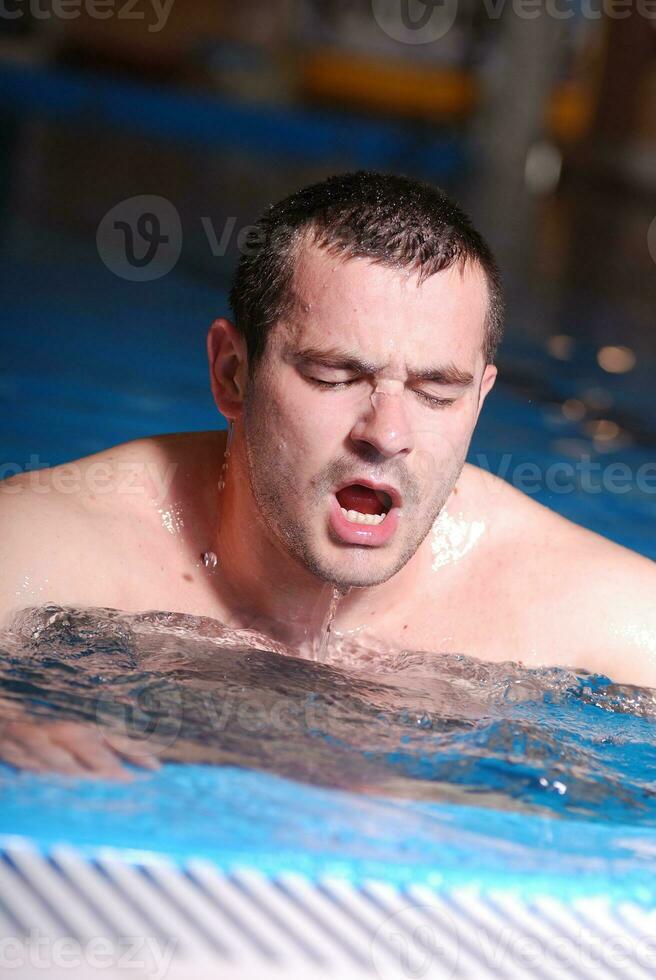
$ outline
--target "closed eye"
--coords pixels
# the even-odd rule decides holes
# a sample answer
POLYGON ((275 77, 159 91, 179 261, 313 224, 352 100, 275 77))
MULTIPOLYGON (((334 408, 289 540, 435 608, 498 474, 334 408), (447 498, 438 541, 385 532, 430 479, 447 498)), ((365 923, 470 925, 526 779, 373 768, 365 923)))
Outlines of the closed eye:
MULTIPOLYGON (((414 393, 422 400, 433 407, 438 408, 446 407, 452 404, 456 400, 452 398, 444 398, 428 394, 419 390, 414 390, 414 393)), ((356 378, 345 381, 337 382, 327 381, 311 377, 306 375, 305 377, 308 382, 323 388, 333 389, 344 388, 364 379, 356 378)))
POLYGON ((415 394, 416 394, 427 403, 436 408, 446 407, 452 404, 456 400, 452 398, 444 398, 427 394, 416 389, 415 394))
POLYGON ((319 386, 333 388, 347 386, 361 379, 356 378, 345 381, 339 382, 326 381, 314 378, 309 376, 305 376, 306 380, 319 386))

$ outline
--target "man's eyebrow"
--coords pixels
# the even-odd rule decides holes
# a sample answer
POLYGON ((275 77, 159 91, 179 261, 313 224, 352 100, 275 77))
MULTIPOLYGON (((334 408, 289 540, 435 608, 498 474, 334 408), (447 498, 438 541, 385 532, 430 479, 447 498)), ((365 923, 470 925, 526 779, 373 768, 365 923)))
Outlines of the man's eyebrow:
POLYGON ((336 347, 322 348, 311 346, 307 346, 292 353, 291 359, 296 362, 303 361, 317 363, 336 368, 353 370, 362 373, 374 373, 380 368, 376 364, 364 360, 358 356, 357 352, 336 347))
MULTIPOLYGON (((290 359, 296 362, 302 361, 321 364, 337 369, 351 370, 363 374, 376 374, 383 370, 385 366, 363 360, 356 352, 337 347, 323 348, 308 346, 293 353, 290 359)), ((474 376, 469 372, 463 370, 450 363, 433 367, 417 369, 408 369, 408 375, 413 380, 432 381, 446 386, 463 387, 470 387, 474 380, 474 376)))
POLYGON ((447 386, 468 387, 473 384, 474 378, 470 372, 462 370, 455 365, 451 364, 447 364, 442 366, 408 372, 410 376, 413 380, 425 380, 432 381, 447 386))

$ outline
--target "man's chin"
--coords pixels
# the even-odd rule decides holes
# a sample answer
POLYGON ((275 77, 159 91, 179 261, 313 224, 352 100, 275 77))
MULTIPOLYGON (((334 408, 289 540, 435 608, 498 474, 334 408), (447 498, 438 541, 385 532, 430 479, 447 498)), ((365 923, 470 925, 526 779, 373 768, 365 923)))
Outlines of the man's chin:
POLYGON ((330 528, 315 528, 311 533, 304 533, 298 528, 299 533, 287 538, 288 551, 316 578, 338 589, 365 588, 382 584, 394 576, 407 562, 414 552, 402 554, 397 545, 376 547, 347 543, 333 536, 330 528))
POLYGON ((317 557, 312 569, 316 576, 337 588, 365 588, 382 584, 390 579, 398 572, 405 562, 399 562, 398 556, 386 555, 365 546, 347 546, 342 548, 336 559, 324 554, 317 557))
POLYGON ((352 575, 347 577, 343 576, 338 580, 334 579, 332 583, 335 587, 340 589, 363 588, 371 588, 382 584, 388 581, 397 572, 393 571, 377 575, 368 574, 352 575))

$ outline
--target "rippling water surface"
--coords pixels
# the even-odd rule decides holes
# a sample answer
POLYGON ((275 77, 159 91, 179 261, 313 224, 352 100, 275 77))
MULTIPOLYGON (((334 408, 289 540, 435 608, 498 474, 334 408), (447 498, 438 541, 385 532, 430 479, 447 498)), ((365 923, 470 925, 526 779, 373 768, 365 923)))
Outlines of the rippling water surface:
POLYGON ((306 659, 258 634, 227 629, 215 620, 165 612, 125 614, 109 609, 82 609, 47 606, 24 611, 0 638, 0 709, 7 718, 19 708, 44 718, 67 718, 101 725, 111 743, 113 732, 128 733, 163 760, 223 764, 264 770, 312 784, 403 798, 454 802, 656 826, 656 691, 613 683, 606 677, 556 668, 528 669, 513 663, 490 664, 462 655, 403 650, 392 651, 336 642, 328 647, 324 663, 306 659))

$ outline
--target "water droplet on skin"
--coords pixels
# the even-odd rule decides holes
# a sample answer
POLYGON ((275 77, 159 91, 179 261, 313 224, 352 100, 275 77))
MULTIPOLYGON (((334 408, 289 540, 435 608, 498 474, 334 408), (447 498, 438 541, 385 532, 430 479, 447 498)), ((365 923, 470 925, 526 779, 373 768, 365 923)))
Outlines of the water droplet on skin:
POLYGON ((205 567, 211 570, 213 570, 217 567, 218 561, 217 555, 212 551, 208 551, 201 554, 201 559, 205 567))
POLYGON ((473 548, 486 530, 485 522, 476 520, 472 521, 466 520, 461 512, 455 518, 443 509, 434 523, 431 536, 432 566, 433 572, 443 566, 459 560, 473 548))
POLYGON ((316 655, 317 659, 323 659, 326 653, 328 643, 333 623, 342 594, 338 588, 334 587, 331 590, 331 597, 327 612, 321 627, 319 635, 319 640, 316 649, 316 655))
POLYGON ((227 474, 228 460, 230 453, 234 430, 234 425, 231 421, 229 424, 226 444, 217 487, 219 491, 223 491, 225 488, 225 482, 227 474))
MULTIPOLYGON (((225 483, 227 475, 228 462, 234 430, 234 425, 232 421, 229 424, 226 445, 221 466, 220 476, 216 486, 221 493, 225 488, 225 483)), ((204 566, 210 570, 216 569, 218 562, 218 557, 214 551, 209 550, 202 553, 200 557, 204 566)))
POLYGON ((184 529, 184 523, 181 506, 178 504, 173 504, 170 508, 164 509, 159 507, 158 511, 162 525, 170 534, 175 535, 184 529))
POLYGON ((343 638, 357 634, 368 628, 367 622, 354 627, 346 629, 336 629, 331 624, 331 634, 336 637, 343 638))

